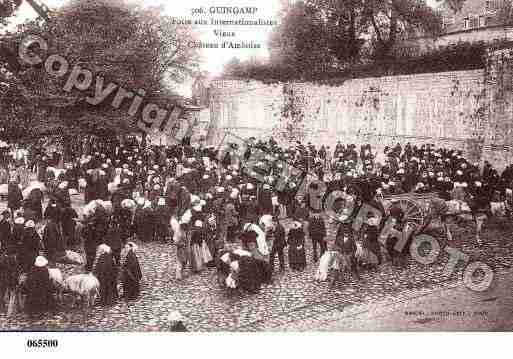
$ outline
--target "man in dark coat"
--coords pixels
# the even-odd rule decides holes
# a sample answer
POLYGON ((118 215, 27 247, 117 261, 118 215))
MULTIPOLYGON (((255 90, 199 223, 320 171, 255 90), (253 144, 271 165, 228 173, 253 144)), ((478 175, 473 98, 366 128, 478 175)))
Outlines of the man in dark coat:
POLYGON ((293 228, 289 230, 288 238, 288 242, 289 248, 288 252, 289 260, 289 265, 292 270, 303 270, 306 266, 306 257, 304 245, 305 243, 305 234, 302 228, 302 223, 296 221, 293 228))
POLYGON ((13 180, 10 180, 8 186, 8 195, 7 206, 11 211, 13 213, 17 210, 22 206, 23 196, 20 188, 19 187, 17 182, 13 180))
POLYGON ((121 251, 122 247, 121 232, 119 225, 116 221, 112 220, 109 226, 106 239, 105 238, 105 243, 110 247, 117 266, 119 267, 121 263, 121 251))
POLYGON ((13 245, 13 237, 10 220, 10 213, 6 210, 1 214, 0 219, 0 253, 12 253, 13 245))
POLYGON ((54 196, 58 207, 63 208, 71 206, 71 199, 69 194, 68 183, 66 182, 61 182, 55 192, 54 196))
POLYGON ((165 242, 169 234, 169 230, 168 230, 171 217, 171 212, 169 208, 166 203, 166 199, 164 197, 160 197, 157 201, 156 206, 154 211, 155 225, 155 241, 165 242))
POLYGON ((35 228, 35 223, 32 221, 27 221, 22 235, 17 257, 20 265, 24 273, 28 273, 32 267, 39 253, 40 247, 40 238, 35 228))
POLYGON ((49 217, 43 233, 43 243, 46 253, 50 267, 55 267, 58 258, 63 255, 65 251, 64 246, 59 229, 56 221, 54 217, 49 217))
POLYGON ((313 214, 310 218, 309 225, 308 227, 311 240, 312 240, 313 256, 313 261, 314 263, 318 261, 318 253, 317 248, 320 247, 320 256, 322 257, 327 248, 325 240, 326 234, 326 228, 325 223, 321 215, 317 214, 313 214))
POLYGON ((54 221, 58 222, 60 221, 61 211, 61 207, 58 206, 54 199, 51 199, 48 204, 44 212, 44 217, 45 219, 52 218, 54 219, 54 221))
POLYGON ((36 221, 40 221, 43 217, 42 200, 43 202, 43 194, 40 189, 36 188, 30 192, 25 201, 24 208, 26 212, 27 209, 31 209, 35 213, 35 217, 34 220, 36 221))
POLYGON ((61 217, 62 235, 63 242, 67 248, 74 245, 77 239, 75 237, 75 231, 76 225, 75 221, 78 217, 76 210, 71 207, 66 207, 62 209, 61 217))
POLYGON ((280 268, 281 272, 285 269, 285 265, 284 254, 283 249, 287 246, 285 229, 281 223, 276 219, 278 218, 273 217, 273 227, 268 234, 271 244, 271 251, 269 259, 269 263, 273 271, 276 254, 278 256, 280 268))
POLYGON ((146 242, 152 241, 154 239, 155 227, 155 219, 153 211, 151 207, 147 204, 149 203, 139 204, 139 205, 135 212, 134 219, 134 230, 137 236, 138 240, 146 242))
POLYGON ((271 188, 269 184, 263 184, 262 188, 261 189, 258 193, 258 197, 257 201, 259 210, 259 215, 261 216, 265 214, 272 214, 273 212, 273 207, 272 200, 273 194, 271 188))
POLYGON ((93 268, 94 261, 95 259, 97 246, 99 245, 100 237, 103 233, 102 229, 105 229, 104 234, 108 233, 107 232, 106 228, 101 223, 97 221, 93 218, 85 223, 85 226, 83 231, 84 245, 84 251, 86 255, 86 263, 85 268, 86 272, 91 272, 93 268))

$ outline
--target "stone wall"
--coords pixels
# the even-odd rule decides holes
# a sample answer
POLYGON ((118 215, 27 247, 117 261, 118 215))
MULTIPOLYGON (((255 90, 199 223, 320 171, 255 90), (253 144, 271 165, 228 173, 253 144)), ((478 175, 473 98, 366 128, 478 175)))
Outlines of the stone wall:
MULTIPOLYGON (((325 86, 309 83, 293 83, 287 85, 301 101, 299 110, 308 124, 309 132, 302 140, 320 144, 334 146, 338 140, 360 144, 368 141, 379 148, 399 142, 433 143, 462 149, 470 156, 476 159, 481 156, 483 124, 475 115, 482 110, 485 85, 483 70, 359 79, 349 80, 338 86, 325 86)), ((227 132, 232 132, 242 137, 267 137, 273 134, 273 128, 279 126, 284 100, 283 84, 267 85, 254 81, 217 80, 211 83, 210 94, 211 124, 210 143, 216 143, 227 132)))
POLYGON ((492 53, 488 57, 488 61, 486 73, 487 105, 485 119, 485 129, 484 138, 483 159, 487 160, 501 168, 509 164, 513 164, 513 52, 510 48, 492 53))

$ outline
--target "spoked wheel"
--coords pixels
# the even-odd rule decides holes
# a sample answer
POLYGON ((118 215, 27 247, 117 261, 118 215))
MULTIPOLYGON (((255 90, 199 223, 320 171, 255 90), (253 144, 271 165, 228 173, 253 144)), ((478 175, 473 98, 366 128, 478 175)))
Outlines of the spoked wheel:
POLYGON ((411 200, 407 199, 399 199, 394 203, 387 201, 385 207, 387 213, 393 205, 397 206, 401 209, 404 214, 404 221, 417 230, 425 227, 427 218, 425 213, 422 207, 417 203, 411 200))

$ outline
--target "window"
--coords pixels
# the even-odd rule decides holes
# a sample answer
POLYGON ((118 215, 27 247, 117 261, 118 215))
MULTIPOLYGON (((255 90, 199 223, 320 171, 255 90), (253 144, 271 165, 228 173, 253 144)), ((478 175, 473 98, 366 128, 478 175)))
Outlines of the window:
POLYGON ((486 25, 486 17, 484 16, 479 16, 479 27, 485 27, 486 25))
POLYGON ((472 17, 470 20, 470 26, 471 28, 475 28, 479 27, 479 18, 477 17, 472 17))
POLYGON ((465 18, 464 21, 464 28, 465 30, 470 29, 470 20, 469 18, 465 18))
POLYGON ((485 1, 485 12, 495 12, 498 8, 500 5, 496 2, 498 1, 490 0, 489 1, 485 1))

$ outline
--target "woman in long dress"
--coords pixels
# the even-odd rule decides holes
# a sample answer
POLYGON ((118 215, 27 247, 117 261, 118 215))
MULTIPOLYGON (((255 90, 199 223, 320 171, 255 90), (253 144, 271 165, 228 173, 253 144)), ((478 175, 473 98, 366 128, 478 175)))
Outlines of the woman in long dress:
POLYGON ((34 261, 33 266, 28 274, 24 287, 25 291, 27 295, 25 305, 25 310, 30 316, 41 313, 46 312, 55 308, 55 304, 53 296, 53 291, 54 291, 47 266, 48 262, 44 257, 40 256, 34 261))
POLYGON ((191 231, 191 268, 194 273, 198 273, 202 271, 205 267, 204 257, 202 249, 205 236, 205 232, 203 228, 203 222, 199 220, 196 220, 193 227, 191 231))
POLYGON ((128 242, 126 246, 127 252, 125 260, 123 266, 121 278, 123 289, 123 297, 128 300, 132 300, 136 299, 139 295, 140 291, 140 282, 142 278, 142 274, 139 262, 136 254, 137 246, 132 242, 128 242))
POLYGON ((98 247, 97 254, 97 261, 94 270, 94 274, 98 279, 100 283, 100 300, 102 305, 110 305, 118 298, 117 287, 117 270, 111 248, 104 244, 102 244, 98 247))

